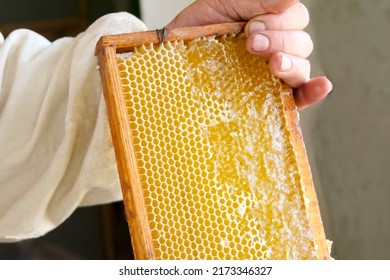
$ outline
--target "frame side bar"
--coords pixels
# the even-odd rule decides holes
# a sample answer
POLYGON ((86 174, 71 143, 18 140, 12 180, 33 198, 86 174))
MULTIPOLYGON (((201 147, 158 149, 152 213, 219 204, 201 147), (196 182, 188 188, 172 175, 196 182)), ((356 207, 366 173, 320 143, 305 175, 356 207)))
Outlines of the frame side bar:
POLYGON ((302 134, 299 123, 298 114, 292 92, 293 91, 284 84, 281 90, 281 97, 283 106, 283 110, 286 120, 287 128, 291 136, 290 138, 296 158, 297 164, 301 178, 302 192, 308 217, 310 227, 313 234, 313 239, 315 244, 316 256, 318 260, 329 260, 330 256, 322 221, 317 196, 316 191, 313 183, 311 171, 305 148, 302 134))
POLYGON ((135 258, 151 260, 155 259, 153 242, 149 225, 141 182, 129 123, 118 69, 116 59, 116 49, 114 45, 99 46, 99 52, 95 53, 98 57, 103 88, 113 142, 115 149, 116 158, 125 207, 126 215, 128 222, 132 240, 132 244, 135 258))

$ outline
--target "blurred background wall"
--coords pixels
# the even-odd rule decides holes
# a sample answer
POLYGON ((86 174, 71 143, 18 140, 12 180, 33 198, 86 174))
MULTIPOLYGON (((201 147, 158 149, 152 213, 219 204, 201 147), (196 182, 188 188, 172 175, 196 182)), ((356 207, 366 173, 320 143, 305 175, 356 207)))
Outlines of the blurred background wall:
POLYGON ((310 124, 305 134, 310 137, 312 157, 317 169, 317 174, 327 206, 331 231, 330 234, 335 243, 334 250, 335 257, 343 259, 390 259, 390 253, 390 127, 390 91, 389 87, 390 65, 390 2, 386 0, 318 0, 310 1, 311 25, 316 45, 315 56, 317 67, 331 78, 334 84, 334 90, 331 96, 310 113, 310 124))
MULTIPOLYGON (((390 36, 388 31, 390 27, 390 2, 386 0, 305 0, 305 4, 310 8, 311 24, 308 29, 315 42, 315 51, 311 57, 314 75, 327 74, 335 84, 332 95, 319 104, 301 112, 301 123, 319 199, 327 237, 334 241, 333 256, 338 259, 390 259, 390 150, 388 145, 390 137, 390 91, 388 86, 390 73, 390 36)), ((76 34, 100 15, 108 12, 127 10, 143 18, 150 29, 161 28, 193 0, 75 0, 37 1, 22 0, 0 2, 0 30, 5 33, 20 26, 33 28, 51 38, 76 34), (47 29, 47 21, 58 23, 58 27, 47 29)), ((121 204, 115 204, 101 207, 81 208, 59 228, 40 239, 12 245, 0 244, 0 258, 109 258, 127 258, 129 242, 126 236, 126 226, 120 222, 121 204)))

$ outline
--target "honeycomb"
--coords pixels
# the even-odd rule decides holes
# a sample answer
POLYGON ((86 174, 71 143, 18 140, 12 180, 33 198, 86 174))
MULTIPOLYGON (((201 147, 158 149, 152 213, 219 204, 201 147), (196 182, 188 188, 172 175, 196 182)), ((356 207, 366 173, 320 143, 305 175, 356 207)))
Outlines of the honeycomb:
POLYGON ((118 55, 117 59, 146 205, 156 258, 168 260, 183 259, 229 260, 258 259, 315 259, 316 255, 312 232, 309 225, 297 164, 283 113, 280 92, 283 83, 269 72, 266 60, 251 55, 246 51, 244 36, 229 36, 217 38, 203 38, 190 41, 167 42, 159 46, 145 45, 135 48, 132 52, 118 55))

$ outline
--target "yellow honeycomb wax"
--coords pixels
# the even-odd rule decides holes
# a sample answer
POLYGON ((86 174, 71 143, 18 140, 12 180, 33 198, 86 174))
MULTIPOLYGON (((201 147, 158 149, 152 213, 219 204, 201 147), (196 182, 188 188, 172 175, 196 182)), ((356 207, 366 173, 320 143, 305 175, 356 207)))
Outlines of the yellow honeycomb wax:
POLYGON ((187 43, 181 42, 165 43, 160 46, 144 45, 125 55, 118 55, 118 64, 144 193, 151 231, 157 259, 315 259, 315 251, 313 239, 301 191, 301 181, 292 145, 289 141, 280 96, 281 82, 270 74, 266 60, 251 55, 245 50, 244 36, 227 36, 216 39, 212 38, 194 40, 187 43))

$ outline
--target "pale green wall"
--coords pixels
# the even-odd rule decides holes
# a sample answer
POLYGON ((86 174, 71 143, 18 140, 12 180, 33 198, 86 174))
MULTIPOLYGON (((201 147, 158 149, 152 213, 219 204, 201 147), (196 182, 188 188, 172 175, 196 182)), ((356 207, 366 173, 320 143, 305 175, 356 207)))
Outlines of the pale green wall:
POLYGON ((177 13, 186 7, 195 0, 165 0, 161 1, 151 0, 140 0, 141 14, 142 18, 145 22, 150 30, 161 28, 164 26, 177 15, 177 13))
POLYGON ((316 46, 316 67, 331 77, 334 84, 334 91, 329 98, 310 112, 310 125, 306 135, 310 139, 316 171, 328 209, 329 234, 334 241, 334 257, 342 259, 390 259, 390 100, 390 32, 390 2, 386 0, 311 0, 310 4, 312 28, 316 46))

